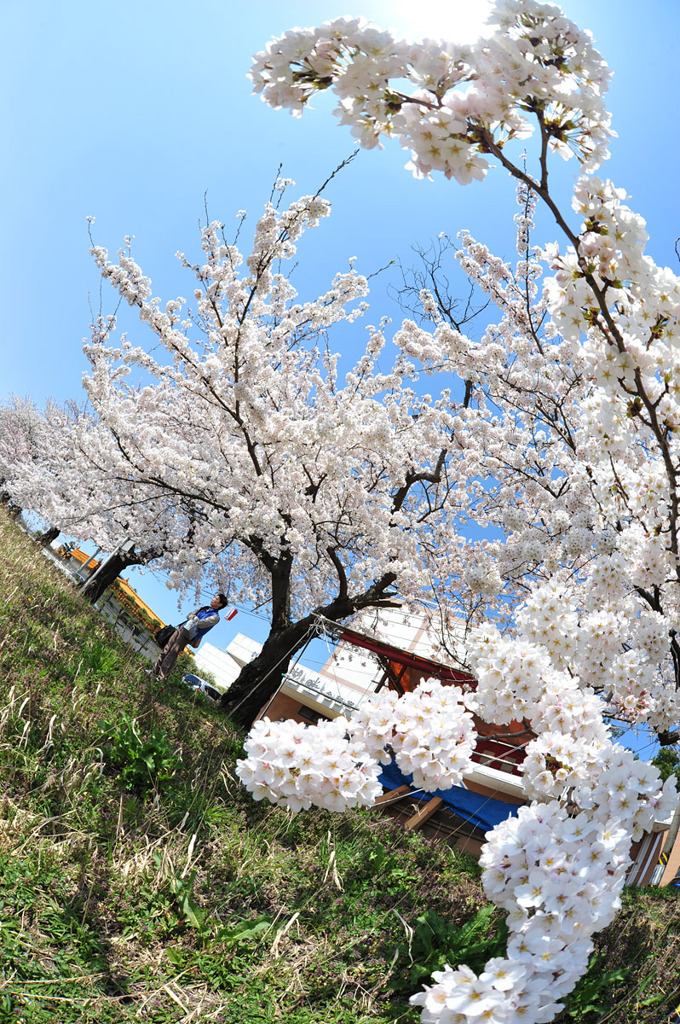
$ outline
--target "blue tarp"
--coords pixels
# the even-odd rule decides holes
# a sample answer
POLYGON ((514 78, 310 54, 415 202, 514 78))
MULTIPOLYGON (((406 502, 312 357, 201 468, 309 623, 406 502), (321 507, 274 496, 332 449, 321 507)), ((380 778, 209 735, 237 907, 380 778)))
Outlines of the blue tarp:
MULTIPOLYGON (((483 796, 459 786, 455 786, 447 790, 437 790, 431 793, 414 792, 413 796, 420 800, 428 800, 435 796, 439 797, 459 816, 486 832, 518 811, 518 805, 512 804, 487 796, 483 796)), ((383 787, 391 790, 403 785, 413 786, 412 775, 404 775, 393 760, 389 765, 385 766, 378 778, 383 787)))

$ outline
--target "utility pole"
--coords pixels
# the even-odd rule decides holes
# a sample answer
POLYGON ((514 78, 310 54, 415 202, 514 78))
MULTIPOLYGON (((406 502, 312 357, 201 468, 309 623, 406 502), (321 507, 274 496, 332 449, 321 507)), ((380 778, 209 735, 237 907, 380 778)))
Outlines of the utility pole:
POLYGON ((97 555, 101 552, 101 548, 97 546, 93 555, 89 556, 88 558, 77 571, 75 575, 81 585, 83 585, 86 581, 86 577, 83 575, 88 566, 96 559, 97 555))

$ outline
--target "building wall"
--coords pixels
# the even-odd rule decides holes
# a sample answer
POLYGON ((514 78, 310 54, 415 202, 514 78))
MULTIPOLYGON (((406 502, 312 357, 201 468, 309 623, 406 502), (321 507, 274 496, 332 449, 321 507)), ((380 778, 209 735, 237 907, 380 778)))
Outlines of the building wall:
POLYGON ((473 857, 477 860, 480 858, 483 846, 482 842, 474 837, 470 836, 462 836, 455 841, 454 849, 467 854, 473 857))
POLYGON ((663 886, 671 884, 680 871, 680 831, 676 837, 674 845, 669 854, 667 863, 660 880, 659 884, 663 886))
POLYGON ((631 851, 631 856, 633 863, 627 875, 626 880, 626 885, 645 886, 650 884, 667 834, 666 830, 659 832, 645 834, 641 840, 632 844, 631 851))
MULTIPOLYGON (((108 590, 100 597, 95 606, 102 616, 108 621, 127 644, 150 661, 155 661, 159 653, 158 648, 153 639, 153 632, 162 625, 162 621, 139 597, 126 580, 119 580, 126 590, 131 601, 142 607, 147 615, 158 620, 155 628, 148 627, 124 605, 120 601, 112 590, 108 590)), ((99 565, 99 561, 86 555, 77 548, 73 548, 67 555, 59 555, 51 551, 43 551, 47 556, 65 572, 78 582, 86 581, 99 565)))
POLYGON ((107 619, 116 631, 127 644, 150 661, 155 661, 158 655, 158 648, 149 633, 129 617, 126 610, 115 598, 104 596, 97 603, 97 608, 103 617, 107 619))
POLYGON ((316 720, 315 711, 308 710, 307 716, 300 714, 300 708, 304 706, 301 699, 292 697, 286 694, 279 692, 270 703, 263 705, 257 718, 265 716, 273 722, 291 719, 299 723, 309 724, 316 720))
MULTIPOLYGON (((330 685, 343 687, 355 704, 359 704, 362 697, 373 694, 384 673, 383 669, 368 651, 341 642, 335 649, 320 672, 326 688, 330 685)), ((432 647, 424 619, 401 608, 365 612, 353 626, 360 631, 376 636, 381 640, 405 651, 416 652, 425 657, 430 655, 432 647)))
POLYGON ((242 666, 229 654, 229 648, 222 650, 205 639, 194 652, 194 658, 197 672, 200 676, 200 670, 205 670, 213 675, 218 688, 225 691, 235 680, 238 676, 242 666))

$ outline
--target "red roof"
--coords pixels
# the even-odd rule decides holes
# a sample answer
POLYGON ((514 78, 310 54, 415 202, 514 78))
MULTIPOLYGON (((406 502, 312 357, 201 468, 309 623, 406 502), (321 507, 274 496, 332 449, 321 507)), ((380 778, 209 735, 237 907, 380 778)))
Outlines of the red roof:
POLYGON ((355 646, 369 650, 388 663, 390 668, 394 665, 401 667, 402 671, 392 669, 392 673, 399 681, 403 690, 411 691, 419 684, 422 678, 434 677, 446 682, 464 684, 474 688, 477 680, 470 673, 440 664, 428 658, 409 652, 404 651, 387 643, 357 632, 343 625, 339 630, 340 639, 355 646))
MULTIPOLYGON (((449 684, 461 684, 474 691, 477 684, 475 677, 467 672, 443 665, 428 658, 402 650, 383 641, 367 636, 345 626, 338 626, 339 640, 374 653, 385 670, 387 687, 401 693, 414 690, 423 679, 435 678, 449 684)), ((500 726, 484 722, 475 715, 475 724, 478 731, 478 738, 473 758, 490 766, 517 775, 525 755, 525 748, 530 739, 535 735, 526 721, 514 721, 500 726)))

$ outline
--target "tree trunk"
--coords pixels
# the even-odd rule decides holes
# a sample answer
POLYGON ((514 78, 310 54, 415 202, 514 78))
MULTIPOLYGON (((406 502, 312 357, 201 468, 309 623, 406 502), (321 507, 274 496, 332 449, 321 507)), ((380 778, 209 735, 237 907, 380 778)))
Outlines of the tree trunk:
MULTIPOLYGON (((272 629, 259 654, 241 670, 241 675, 230 686, 220 701, 220 705, 232 720, 249 728, 266 702, 279 688, 282 678, 288 670, 293 655, 314 635, 316 615, 322 615, 336 624, 363 608, 397 608, 399 604, 389 592, 396 578, 393 572, 385 572, 382 577, 361 593, 350 596, 345 592, 332 600, 329 604, 316 608, 298 622, 272 629)), ((290 580, 290 567, 287 575, 290 580)))
POLYGON ((267 639, 257 657, 244 666, 240 674, 220 701, 221 706, 236 723, 248 728, 266 703, 276 692, 289 666, 291 659, 306 643, 312 622, 312 616, 307 617, 280 630, 273 631, 267 639))
POLYGON ((104 592, 129 565, 143 564, 143 558, 138 554, 124 554, 117 552, 108 557, 83 585, 81 593, 89 601, 94 604, 104 592))
POLYGON ((59 536, 60 532, 59 528, 55 527, 50 527, 37 538, 42 547, 47 547, 59 536))

